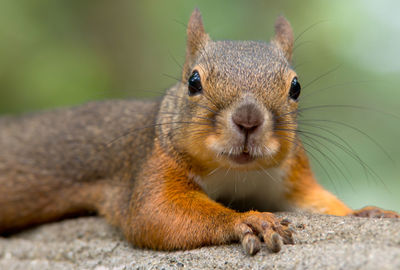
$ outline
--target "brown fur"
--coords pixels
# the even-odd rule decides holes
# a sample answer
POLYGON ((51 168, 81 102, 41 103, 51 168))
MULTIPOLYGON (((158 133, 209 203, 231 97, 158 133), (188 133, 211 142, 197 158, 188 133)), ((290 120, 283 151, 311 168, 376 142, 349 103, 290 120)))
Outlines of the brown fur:
POLYGON ((258 236, 261 235, 269 249, 278 252, 283 244, 293 243, 292 233, 287 221, 276 219, 271 213, 252 211, 240 213, 210 199, 201 187, 201 179, 218 169, 242 171, 258 171, 277 168, 284 173, 285 201, 276 204, 289 204, 291 208, 336 215, 358 215, 398 217, 396 213, 374 208, 354 212, 318 184, 315 180, 299 138, 292 130, 297 127, 296 114, 297 102, 288 97, 291 82, 296 73, 290 66, 293 44, 293 36, 290 24, 280 16, 275 25, 276 35, 270 43, 247 41, 212 41, 205 32, 199 11, 195 9, 189 21, 186 58, 181 81, 167 91, 161 102, 118 101, 96 102, 70 109, 63 109, 19 118, 5 117, 0 120, 0 233, 58 219, 67 215, 96 211, 113 224, 120 227, 129 241, 140 247, 166 250, 195 248, 200 246, 240 241, 248 254, 255 254, 261 246, 258 236), (231 121, 232 115, 245 122, 248 117, 243 111, 248 106, 258 113, 257 127, 251 135, 243 135, 231 121), (189 96, 187 82, 194 69, 199 72, 203 89, 202 94, 189 96), (232 162, 232 156, 249 153, 255 160, 245 165, 232 162))

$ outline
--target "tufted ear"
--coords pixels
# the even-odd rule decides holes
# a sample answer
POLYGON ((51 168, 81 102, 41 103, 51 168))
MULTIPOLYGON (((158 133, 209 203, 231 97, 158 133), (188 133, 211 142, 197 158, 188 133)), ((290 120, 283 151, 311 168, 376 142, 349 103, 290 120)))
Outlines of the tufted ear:
POLYGON ((292 57, 293 44, 294 42, 293 31, 290 24, 283 16, 279 16, 276 21, 275 24, 275 36, 273 40, 280 47, 284 53, 288 61, 290 62, 292 57))
POLYGON ((200 11, 196 8, 192 13, 188 23, 187 30, 187 40, 186 57, 183 74, 184 78, 190 72, 189 68, 190 69, 194 62, 199 51, 205 48, 205 46, 210 39, 207 33, 205 32, 200 11))

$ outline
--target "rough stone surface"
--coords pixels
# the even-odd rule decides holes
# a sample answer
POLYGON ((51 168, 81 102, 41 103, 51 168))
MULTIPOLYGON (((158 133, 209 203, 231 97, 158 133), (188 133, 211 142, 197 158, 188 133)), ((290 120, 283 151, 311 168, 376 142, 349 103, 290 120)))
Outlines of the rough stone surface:
POLYGON ((294 227, 297 227, 296 245, 286 245, 279 254, 270 254, 264 247, 255 257, 246 256, 238 244, 220 246, 206 247, 190 251, 162 252, 136 249, 126 242, 120 232, 107 224, 101 217, 89 217, 76 219, 45 225, 5 238, 0 237, 0 269, 94 269, 98 270, 109 269, 289 269, 400 269, 400 220, 351 218, 288 213, 279 214, 291 219, 294 227))

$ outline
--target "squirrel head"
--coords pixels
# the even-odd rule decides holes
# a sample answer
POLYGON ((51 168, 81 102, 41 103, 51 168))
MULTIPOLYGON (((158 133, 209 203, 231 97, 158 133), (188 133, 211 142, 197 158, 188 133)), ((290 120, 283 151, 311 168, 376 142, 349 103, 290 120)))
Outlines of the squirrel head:
POLYGON ((275 36, 270 43, 251 41, 212 41, 204 29, 200 12, 196 9, 191 15, 187 29, 187 41, 186 58, 182 74, 182 81, 168 91, 162 102, 159 118, 159 140, 172 151, 184 157, 192 167, 205 172, 221 167, 233 168, 241 170, 258 169, 279 166, 283 160, 289 157, 298 140, 296 134, 297 123, 296 119, 300 86, 295 72, 290 65, 294 40, 290 23, 283 17, 278 17, 275 26, 275 36))

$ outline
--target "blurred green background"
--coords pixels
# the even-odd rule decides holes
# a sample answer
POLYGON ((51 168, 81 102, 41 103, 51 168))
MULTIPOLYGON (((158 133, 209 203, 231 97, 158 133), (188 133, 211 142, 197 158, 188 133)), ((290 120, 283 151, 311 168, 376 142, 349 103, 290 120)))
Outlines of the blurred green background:
POLYGON ((322 184, 351 206, 357 208, 371 204, 400 211, 400 86, 400 18, 397 13, 400 9, 399 1, 217 1, 148 1, 28 0, 1 0, 0 5, 0 114, 17 114, 63 106, 77 105, 92 100, 134 97, 154 97, 175 82, 171 77, 180 77, 180 66, 184 61, 185 38, 185 25, 194 7, 199 7, 202 12, 206 29, 214 39, 269 40, 273 34, 273 24, 276 17, 282 13, 291 21, 296 37, 294 63, 303 87, 301 106, 305 108, 322 105, 347 105, 364 107, 349 107, 325 106, 304 111, 301 120, 319 120, 314 122, 303 122, 302 129, 317 133, 312 139, 304 137, 312 156, 314 170, 322 184), (369 136, 383 147, 385 152, 371 140, 369 136))

